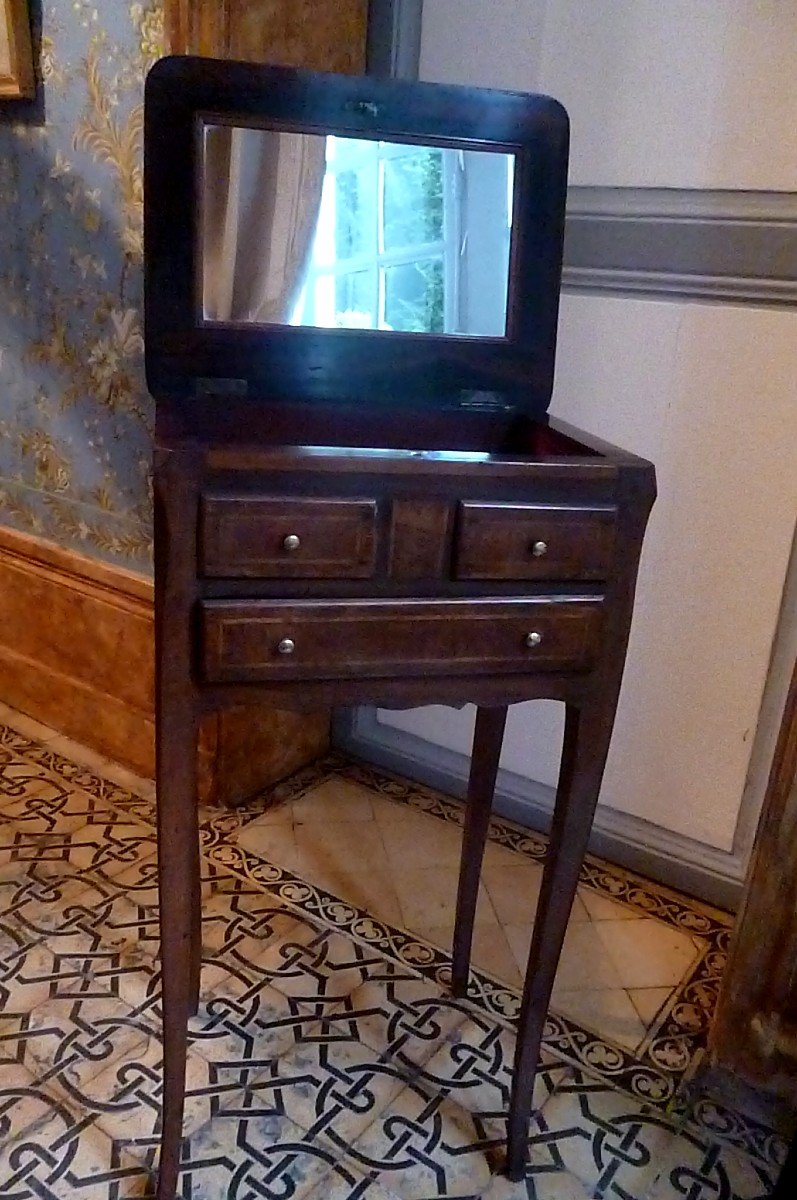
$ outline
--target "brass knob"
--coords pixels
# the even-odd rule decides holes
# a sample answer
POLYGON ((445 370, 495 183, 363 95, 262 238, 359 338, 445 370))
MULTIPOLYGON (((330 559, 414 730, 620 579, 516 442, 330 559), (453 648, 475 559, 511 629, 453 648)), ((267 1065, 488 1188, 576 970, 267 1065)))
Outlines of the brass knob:
POLYGON ((542 635, 536 631, 532 631, 526 635, 525 643, 528 648, 534 648, 540 645, 542 641, 542 635))
POLYGON ((294 640, 290 638, 283 638, 278 644, 277 649, 280 654, 285 655, 293 654, 296 648, 294 640))
POLYGON ((289 552, 293 552, 299 549, 301 545, 300 537, 294 534, 288 534, 283 540, 283 548, 289 552))
POLYGON ((547 553, 548 549, 547 542, 540 540, 533 543, 531 548, 533 557, 542 557, 547 553))

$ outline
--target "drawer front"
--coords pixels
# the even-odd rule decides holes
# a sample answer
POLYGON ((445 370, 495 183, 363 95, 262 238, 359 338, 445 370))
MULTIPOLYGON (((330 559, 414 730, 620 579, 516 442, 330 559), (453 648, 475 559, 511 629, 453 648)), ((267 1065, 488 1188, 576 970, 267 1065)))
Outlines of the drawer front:
POLYGON ((400 676, 478 674, 586 669, 591 664, 599 644, 602 602, 592 598, 583 600, 429 601, 205 601, 201 606, 203 638, 202 669, 209 682, 254 681, 400 676))
POLYGON ((204 575, 213 577, 308 578, 369 578, 374 574, 376 545, 376 502, 372 500, 342 499, 297 499, 277 497, 248 497, 204 496, 200 534, 200 559, 204 575))
POLYGON ((506 580, 600 580, 606 578, 611 567, 615 536, 616 509, 493 504, 462 502, 460 506, 456 543, 454 575, 459 579, 506 580))

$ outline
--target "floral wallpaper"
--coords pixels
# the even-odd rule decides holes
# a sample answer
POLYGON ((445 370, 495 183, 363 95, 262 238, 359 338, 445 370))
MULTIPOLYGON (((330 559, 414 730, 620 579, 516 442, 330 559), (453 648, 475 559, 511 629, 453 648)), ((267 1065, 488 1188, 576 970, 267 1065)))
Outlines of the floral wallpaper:
POLYGON ((46 117, 42 125, 16 120, 12 105, 4 105, 0 127, 0 522, 134 569, 148 570, 152 556, 150 456, 154 409, 144 383, 142 323, 142 172, 143 82, 148 67, 163 51, 163 15, 157 4, 91 0, 43 0, 40 67, 46 117))

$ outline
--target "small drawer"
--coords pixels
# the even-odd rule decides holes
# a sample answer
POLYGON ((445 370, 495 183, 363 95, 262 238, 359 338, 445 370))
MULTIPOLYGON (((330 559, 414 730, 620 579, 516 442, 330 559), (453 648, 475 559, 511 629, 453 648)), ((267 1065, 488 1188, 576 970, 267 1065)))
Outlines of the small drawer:
POLYGON ((370 578, 374 573, 376 544, 376 502, 372 500, 315 498, 249 497, 207 495, 203 497, 200 533, 200 567, 206 576, 225 577, 356 579, 370 578))
POLYGON ((601 580, 607 577, 611 565, 615 540, 616 508, 592 508, 464 502, 460 504, 454 563, 454 577, 459 579, 508 580, 601 580))
POLYGON ((585 670, 591 663, 598 648, 602 603, 595 599, 550 600, 545 599, 418 601, 206 601, 201 604, 203 678, 211 682, 287 681, 308 679, 473 674, 585 670))

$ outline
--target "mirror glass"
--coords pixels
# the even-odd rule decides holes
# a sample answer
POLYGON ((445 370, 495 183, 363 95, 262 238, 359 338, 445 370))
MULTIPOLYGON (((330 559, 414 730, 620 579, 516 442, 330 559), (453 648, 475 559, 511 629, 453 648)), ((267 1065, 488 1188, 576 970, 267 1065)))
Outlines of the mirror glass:
POLYGON ((202 301, 204 320, 213 322, 391 330, 428 334, 504 337, 506 329, 515 155, 508 153, 207 124, 203 132, 201 229, 202 301))

